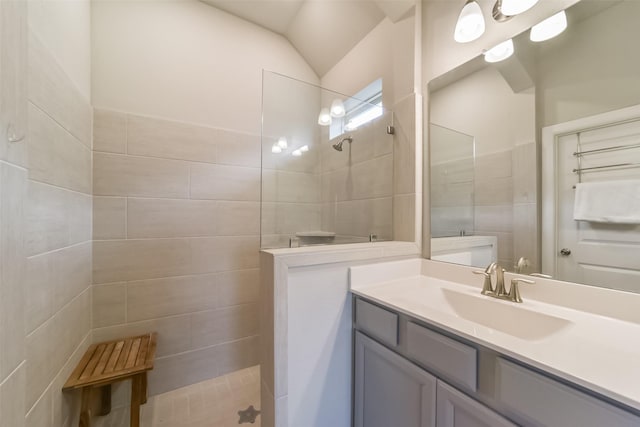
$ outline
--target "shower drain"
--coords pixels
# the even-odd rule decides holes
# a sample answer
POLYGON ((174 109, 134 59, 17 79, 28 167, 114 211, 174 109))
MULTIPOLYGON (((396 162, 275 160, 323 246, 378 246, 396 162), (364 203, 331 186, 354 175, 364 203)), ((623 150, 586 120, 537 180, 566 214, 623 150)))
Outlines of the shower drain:
POLYGON ((238 424, 251 423, 251 424, 255 423, 256 419, 256 418, 260 413, 260 411, 255 409, 252 405, 247 408, 247 409, 238 411, 239 419, 238 424))

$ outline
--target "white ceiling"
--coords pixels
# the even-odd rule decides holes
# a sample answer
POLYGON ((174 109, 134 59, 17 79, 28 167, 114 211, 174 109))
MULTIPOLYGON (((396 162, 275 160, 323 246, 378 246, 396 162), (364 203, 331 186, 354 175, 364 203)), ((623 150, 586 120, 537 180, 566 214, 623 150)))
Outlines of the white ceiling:
POLYGON ((305 59, 320 77, 327 72, 386 16, 394 23, 410 14, 415 4, 413 0, 201 0, 213 6, 285 36, 305 59))

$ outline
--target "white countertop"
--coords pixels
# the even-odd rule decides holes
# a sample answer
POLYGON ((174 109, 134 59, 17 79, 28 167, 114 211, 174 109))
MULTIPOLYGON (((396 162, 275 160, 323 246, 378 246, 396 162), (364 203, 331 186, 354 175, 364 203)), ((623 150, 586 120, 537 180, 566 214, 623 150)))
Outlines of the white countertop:
POLYGON ((640 311, 640 295, 570 284, 537 278, 535 285, 520 285, 524 303, 518 304, 480 295, 481 276, 472 276, 468 267, 448 265, 427 260, 413 259, 351 268, 351 289, 353 293, 362 296, 433 325, 579 385, 640 411, 640 323, 630 316, 612 317, 601 314, 612 308, 598 309, 598 303, 604 301, 610 304, 619 300, 620 307, 628 309, 630 304, 640 311), (447 309, 447 295, 456 294, 465 301, 478 302, 480 308, 487 304, 486 321, 482 317, 479 322, 467 320, 468 316, 447 309), (536 312, 564 325, 550 333, 538 334, 533 326, 527 330, 527 321, 535 320, 536 312), (509 325, 496 318, 502 310, 514 314, 509 325), (589 311, 572 308, 569 302, 576 298, 576 305, 585 306, 585 299, 591 299, 589 311), (550 304, 555 292, 561 296, 562 305, 550 304), (456 282, 443 279, 443 272, 449 269, 456 282), (485 327, 497 321, 503 322, 500 328, 485 327), (429 274, 430 265, 438 270, 437 277, 429 274), (530 291, 525 286, 538 287, 536 291, 530 291))

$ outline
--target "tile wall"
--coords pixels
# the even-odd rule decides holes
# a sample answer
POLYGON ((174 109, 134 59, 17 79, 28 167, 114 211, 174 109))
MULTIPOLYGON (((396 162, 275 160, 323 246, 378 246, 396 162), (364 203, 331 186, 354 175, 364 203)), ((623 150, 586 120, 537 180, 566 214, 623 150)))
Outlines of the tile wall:
POLYGON ((223 130, 97 109, 94 116, 94 173, 93 332, 95 341, 154 330, 159 334, 156 366, 149 378, 150 394, 156 394, 258 364, 258 322, 260 206, 260 137, 223 130))
POLYGON ((2 1, 0 5, 0 226, 0 425, 24 427, 26 378, 25 345, 25 326, 22 312, 25 304, 25 293, 24 289, 26 257, 24 244, 26 191, 28 174, 25 139, 20 142, 9 142, 10 133, 18 139, 26 135, 27 99, 27 82, 25 76, 27 64, 26 51, 26 4, 2 1))
POLYGON ((320 164, 322 229, 335 232, 338 240, 367 242, 370 234, 376 234, 380 240, 391 240, 393 233, 393 136, 386 133, 387 126, 391 124, 391 113, 386 113, 384 116, 360 127, 356 130, 341 135, 321 145, 321 160, 320 164), (331 146, 349 135, 354 140, 350 143, 343 141, 343 151, 337 151, 331 146))
POLYGON ((538 271, 539 265, 537 246, 536 150, 535 143, 517 145, 514 149, 477 157, 473 160, 459 160, 435 166, 431 169, 432 236, 447 236, 458 235, 460 229, 473 230, 473 234, 480 235, 496 236, 498 240, 498 263, 512 270, 519 257, 527 257, 531 262, 532 271, 538 271))
MULTIPOLYGON (((3 16, 2 23, 15 26, 22 22, 25 27, 15 27, 11 37, 20 37, 19 50, 7 54, 7 44, 2 47, 2 74, 3 90, 8 87, 19 88, 13 95, 24 96, 24 110, 14 123, 24 140, 3 146, 0 165, 2 281, 0 300, 2 347, 0 369, 0 425, 13 427, 28 426, 39 427, 77 425, 78 393, 61 393, 62 385, 91 341, 91 178, 92 110, 89 100, 85 98, 31 29, 27 29, 26 22, 9 13, 3 16), (7 79, 6 64, 16 65, 24 54, 24 70, 7 79)), ((0 8, 4 15, 10 7, 19 8, 22 2, 2 2, 0 8)), ((4 42, 7 28, 3 27, 0 39, 4 42)), ((0 98, 7 100, 4 90, 0 98)))

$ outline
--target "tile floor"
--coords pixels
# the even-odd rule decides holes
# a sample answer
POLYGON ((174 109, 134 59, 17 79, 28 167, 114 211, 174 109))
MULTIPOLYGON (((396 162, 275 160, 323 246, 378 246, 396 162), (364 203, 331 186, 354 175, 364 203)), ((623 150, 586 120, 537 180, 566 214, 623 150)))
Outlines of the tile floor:
MULTIPOLYGON (((162 394, 150 397, 147 403, 141 407, 141 427, 231 427, 242 426, 260 427, 260 414, 256 419, 254 424, 248 423, 239 424, 239 418, 238 411, 247 409, 251 405, 260 410, 260 376, 259 365, 199 383, 188 386, 162 394)), ((129 427, 129 407, 112 409, 112 413, 104 417, 96 417, 93 424, 97 427, 129 427)))

